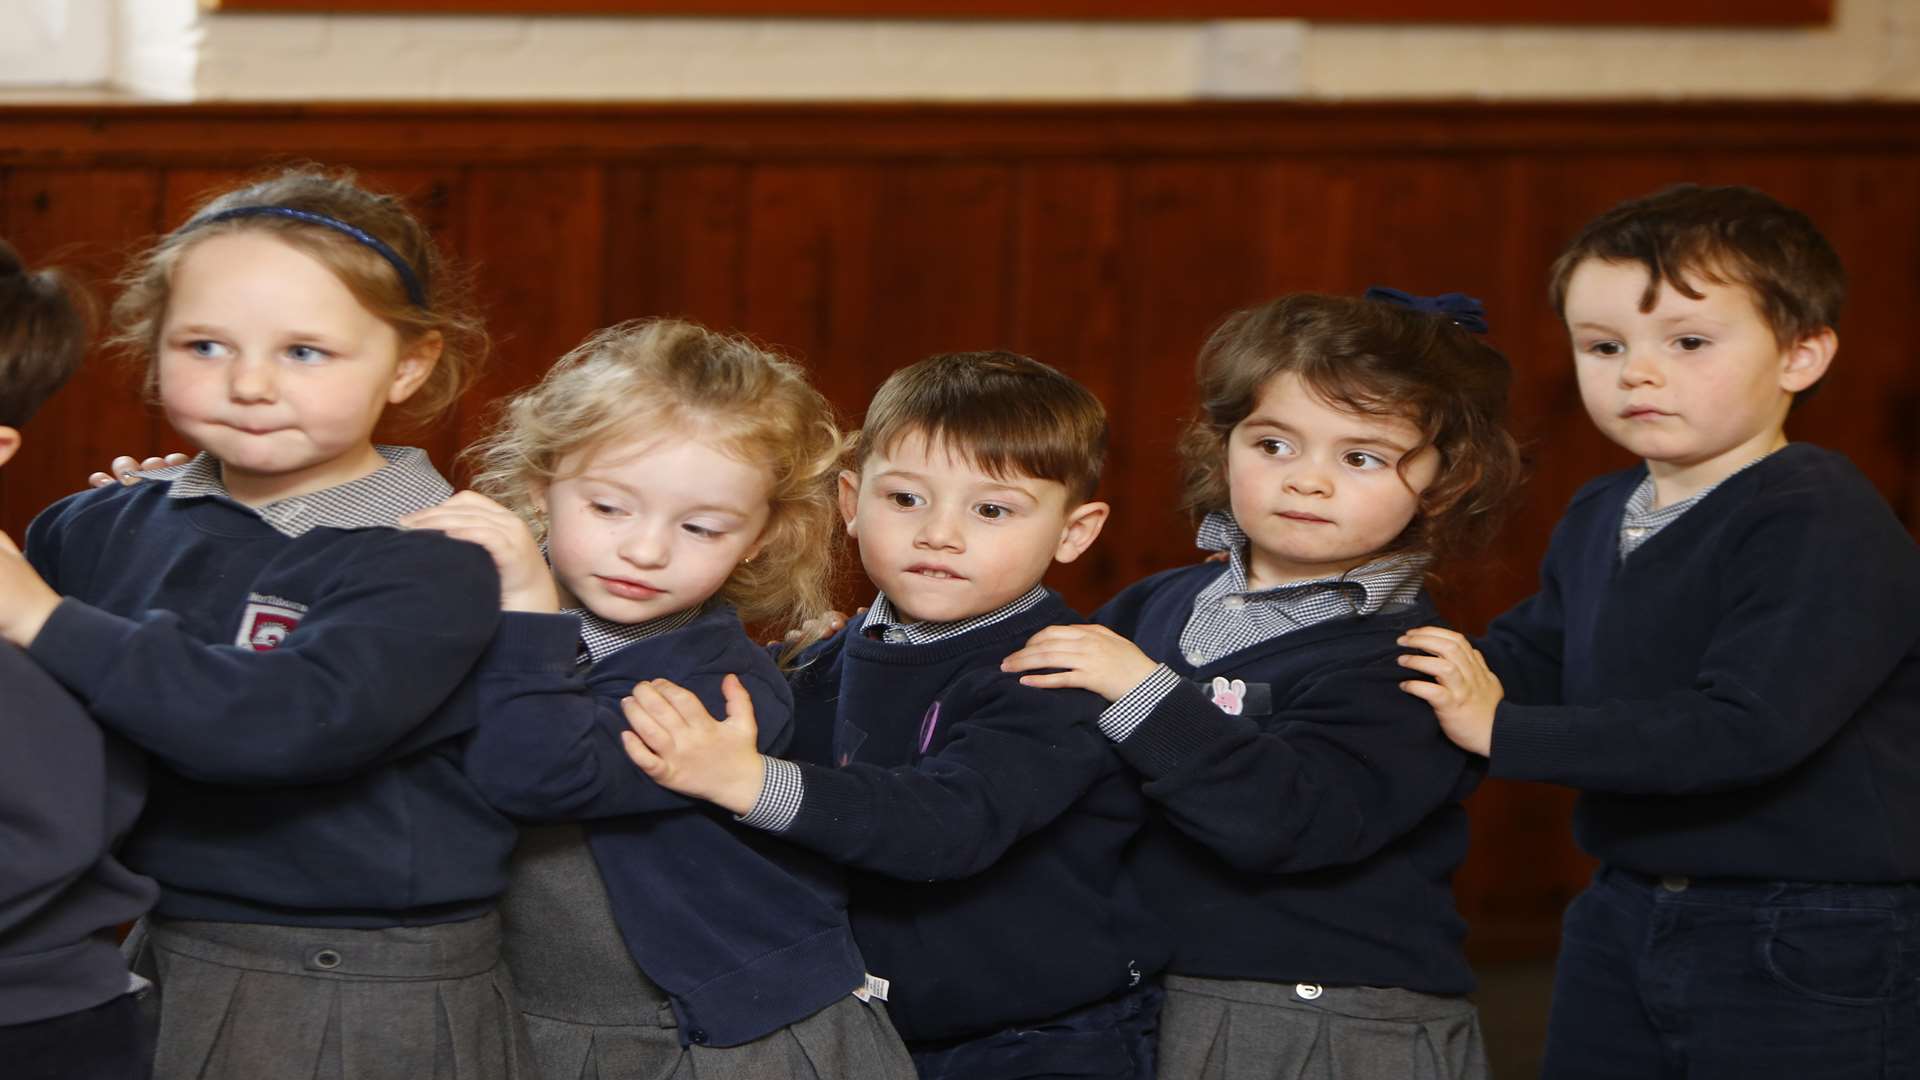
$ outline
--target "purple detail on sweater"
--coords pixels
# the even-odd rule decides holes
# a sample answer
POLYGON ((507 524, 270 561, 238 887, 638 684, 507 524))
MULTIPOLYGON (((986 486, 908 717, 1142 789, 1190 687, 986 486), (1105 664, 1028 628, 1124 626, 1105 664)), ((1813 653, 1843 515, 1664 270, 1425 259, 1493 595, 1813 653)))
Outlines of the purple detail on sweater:
POLYGON ((920 731, 919 751, 922 755, 927 752, 936 729, 940 713, 940 702, 936 699, 929 707, 923 719, 920 731))

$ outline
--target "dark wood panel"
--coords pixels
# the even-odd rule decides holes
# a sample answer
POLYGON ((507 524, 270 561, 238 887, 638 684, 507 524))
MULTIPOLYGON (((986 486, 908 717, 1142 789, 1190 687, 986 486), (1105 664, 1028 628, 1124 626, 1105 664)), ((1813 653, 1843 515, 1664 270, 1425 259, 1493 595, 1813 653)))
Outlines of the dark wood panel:
MULTIPOLYGON (((83 488, 89 472, 105 468, 113 456, 166 444, 165 425, 141 397, 142 370, 124 358, 97 348, 63 391, 55 395, 22 430, 22 450, 0 474, 0 528, 20 541, 31 515, 60 497, 83 488)), ((6 176, 0 203, 0 231, 31 266, 59 265, 74 271, 100 301, 103 315, 113 292, 111 284, 138 240, 152 233, 161 219, 159 176, 148 169, 126 170, 17 170, 6 176)))
POLYGON ((1337 21, 1536 23, 1682 25, 1766 25, 1823 24, 1831 20, 1832 0, 1665 0, 1562 0, 1558 4, 1532 0, 1129 0, 538 0, 204 0, 207 6, 226 12, 327 12, 467 14, 741 16, 856 16, 910 18, 1191 20, 1214 18, 1306 18, 1337 21))

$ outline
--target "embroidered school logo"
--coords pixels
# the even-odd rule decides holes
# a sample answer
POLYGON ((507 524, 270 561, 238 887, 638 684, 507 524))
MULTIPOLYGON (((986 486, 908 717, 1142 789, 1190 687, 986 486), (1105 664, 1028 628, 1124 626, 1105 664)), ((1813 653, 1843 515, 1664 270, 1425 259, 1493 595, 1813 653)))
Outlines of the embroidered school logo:
POLYGON ((269 651, 279 646, 293 632, 308 609, 307 605, 279 597, 251 593, 234 644, 257 651, 269 651))
POLYGON ((1211 681, 1212 702, 1228 715, 1240 715, 1243 711, 1247 685, 1244 680, 1238 679, 1229 680, 1221 676, 1216 676, 1211 681))

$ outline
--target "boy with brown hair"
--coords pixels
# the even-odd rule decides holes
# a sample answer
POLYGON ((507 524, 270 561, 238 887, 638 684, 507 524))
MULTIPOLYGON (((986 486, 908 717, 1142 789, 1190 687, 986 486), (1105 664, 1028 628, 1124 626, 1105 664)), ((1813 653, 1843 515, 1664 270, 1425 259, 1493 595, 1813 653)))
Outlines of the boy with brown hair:
MULTIPOLYGON (((117 947, 117 926, 137 919, 153 904, 156 884, 119 864, 112 852, 134 823, 146 795, 144 760, 130 747, 101 730, 78 702, 17 647, 0 645, 0 873, 0 1056, 10 1077, 123 1079, 149 1076, 150 1039, 132 994, 137 985, 117 947)), ((12 458, 22 444, 19 428, 73 374, 86 352, 86 297, 56 270, 29 271, 10 247, 0 240, 0 466, 12 458)), ((0 533, 0 559, 23 559, 13 541, 0 533)))
POLYGON ((1843 455, 1786 439, 1783 427, 1797 396, 1810 392, 1830 367, 1845 284, 1839 259, 1807 217, 1750 188, 1681 185, 1620 205, 1589 224, 1554 265, 1550 294, 1571 335, 1582 399, 1598 428, 1646 462, 1590 483, 1572 498, 1543 563, 1540 592, 1497 619, 1479 641, 1424 627, 1402 639, 1429 652, 1401 662, 1438 680, 1402 685, 1432 704, 1449 739, 1489 758, 1491 774, 1578 787, 1575 836, 1603 865, 1565 915, 1545 1062, 1548 1077, 1920 1076, 1920 614, 1920 551, 1870 482, 1843 455))
POLYGON ((641 684, 629 706, 629 753, 660 784, 731 810, 745 821, 849 866, 852 926, 870 970, 886 978, 890 1013, 925 1080, 1001 1080, 1061 1075, 1147 1080, 1153 1075, 1152 1037, 1159 993, 1148 981, 1166 953, 1121 869, 1122 854, 1145 817, 1140 791, 1095 725, 1102 703, 1091 694, 1026 688, 999 663, 1039 628, 1084 621, 1040 582, 1049 564, 1076 559, 1097 537, 1109 508, 1093 500, 1107 443, 1104 411, 1090 392, 1051 368, 1012 353, 937 355, 896 373, 877 391, 858 441, 856 466, 838 480, 841 510, 878 594, 865 616, 811 651, 794 679, 797 762, 761 757, 743 691, 729 688, 729 723, 715 723, 691 696, 669 685, 641 684))

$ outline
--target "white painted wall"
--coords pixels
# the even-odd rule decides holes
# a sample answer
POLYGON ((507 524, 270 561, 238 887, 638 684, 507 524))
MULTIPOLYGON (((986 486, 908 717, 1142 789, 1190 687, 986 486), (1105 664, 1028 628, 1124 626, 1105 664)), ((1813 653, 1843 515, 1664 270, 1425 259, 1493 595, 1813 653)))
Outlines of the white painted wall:
POLYGON ((1839 0, 1833 26, 1758 30, 1392 26, 1263 20, 1157 23, 431 16, 285 16, 200 13, 194 0, 0 0, 0 86, 111 84, 135 96, 175 100, 681 100, 1176 101, 1215 98, 1302 100, 1460 98, 1504 100, 1737 98, 1920 99, 1920 0, 1839 0))

